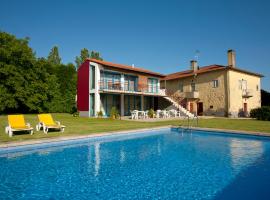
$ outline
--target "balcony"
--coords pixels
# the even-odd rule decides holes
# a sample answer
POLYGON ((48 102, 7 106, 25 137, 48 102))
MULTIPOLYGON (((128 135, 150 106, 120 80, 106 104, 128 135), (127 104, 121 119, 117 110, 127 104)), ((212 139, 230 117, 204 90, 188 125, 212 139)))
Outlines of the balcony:
POLYGON ((188 99, 198 99, 199 97, 199 91, 193 91, 189 92, 185 92, 184 94, 184 97, 188 99))
POLYGON ((158 87, 156 86, 150 86, 146 84, 134 84, 122 83, 119 81, 115 82, 111 81, 106 81, 103 80, 99 81, 99 90, 102 92, 122 93, 131 94, 137 94, 154 95, 165 96, 165 92, 162 90, 158 89, 158 87))
POLYGON ((249 89, 246 89, 242 91, 242 97, 245 98, 249 98, 253 96, 253 90, 249 89))
POLYGON ((116 82, 110 81, 99 81, 99 90, 123 90, 123 86, 122 88, 120 81, 116 82))

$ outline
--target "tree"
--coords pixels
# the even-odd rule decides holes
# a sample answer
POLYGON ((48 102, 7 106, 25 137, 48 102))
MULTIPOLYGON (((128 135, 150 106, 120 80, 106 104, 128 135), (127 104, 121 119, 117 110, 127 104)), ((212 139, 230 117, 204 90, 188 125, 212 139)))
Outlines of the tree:
POLYGON ((70 63, 66 65, 60 65, 57 71, 57 77, 58 79, 60 92, 62 99, 61 103, 62 107, 62 112, 68 112, 68 113, 72 112, 73 108, 75 105, 76 88, 77 80, 77 76, 75 66, 71 63, 70 63))
POLYGON ((100 61, 104 60, 102 59, 100 53, 95 51, 91 51, 90 59, 91 58, 98 60, 102 60, 100 61))
POLYGON ((14 36, 4 32, 0 32, 0 109, 0 113, 31 113, 52 112, 71 112, 75 105, 76 85, 76 81, 77 77, 75 68, 73 64, 60 64, 61 59, 60 59, 57 46, 53 48, 48 58, 41 58, 37 59, 33 51, 28 45, 29 39, 18 39, 14 36))
POLYGON ((265 90, 261 90, 261 105, 264 106, 270 106, 270 93, 265 90))
POLYGON ((49 60, 47 61, 54 65, 60 65, 61 63, 61 59, 59 55, 58 47, 56 46, 54 46, 51 50, 47 58, 49 60))
POLYGON ((87 58, 91 58, 99 60, 104 60, 101 57, 101 56, 99 52, 91 51, 90 55, 89 52, 89 50, 85 48, 83 48, 80 53, 80 56, 76 56, 75 61, 77 70, 78 68, 87 58))
POLYGON ((0 112, 15 112, 19 108, 23 111, 32 109, 26 103, 29 99, 31 94, 32 84, 35 77, 31 74, 35 74, 35 70, 34 65, 36 61, 35 56, 32 50, 28 45, 29 39, 17 39, 16 37, 5 32, 0 32, 0 89, 0 112))
POLYGON ((84 48, 83 48, 80 53, 80 56, 76 56, 75 61, 77 69, 78 69, 78 68, 86 59, 90 57, 88 49, 84 48))

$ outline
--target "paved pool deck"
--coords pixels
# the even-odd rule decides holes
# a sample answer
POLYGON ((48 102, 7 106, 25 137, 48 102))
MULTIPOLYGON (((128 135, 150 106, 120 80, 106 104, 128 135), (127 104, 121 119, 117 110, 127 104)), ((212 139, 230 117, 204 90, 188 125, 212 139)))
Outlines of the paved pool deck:
MULTIPOLYGON (((161 118, 147 118, 131 119, 131 116, 124 116, 126 117, 121 117, 121 120, 131 121, 146 122, 156 122, 163 121, 180 120, 187 120, 187 117, 181 116, 182 117, 177 117, 161 118)), ((244 117, 232 118, 224 117, 214 116, 198 116, 198 119, 212 119, 216 118, 221 119, 238 119, 240 120, 245 119, 243 120, 253 119, 251 118, 244 117)), ((190 118, 191 121, 194 118, 190 118)))
MULTIPOLYGON (((136 129, 120 131, 116 131, 106 132, 96 133, 85 135, 65 136, 61 136, 53 138, 32 139, 23 141, 18 141, 6 142, 2 144, 0 144, 0 150, 12 147, 16 147, 28 145, 49 143, 54 142, 60 142, 72 140, 77 140, 89 138, 107 136, 117 134, 125 134, 132 133, 140 131, 146 131, 157 130, 165 128, 182 128, 178 126, 159 126, 161 127, 148 128, 140 129, 136 129)), ((208 128, 193 127, 189 128, 192 130, 196 130, 218 132, 234 134, 257 136, 270 137, 270 133, 262 132, 244 131, 238 130, 220 129, 212 128, 208 128)), ((184 128, 186 127, 181 127, 184 128)))

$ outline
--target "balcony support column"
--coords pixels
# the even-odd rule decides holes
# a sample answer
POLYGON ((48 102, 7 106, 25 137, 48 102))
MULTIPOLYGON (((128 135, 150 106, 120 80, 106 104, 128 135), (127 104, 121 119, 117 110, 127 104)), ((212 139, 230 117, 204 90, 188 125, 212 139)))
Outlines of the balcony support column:
POLYGON ((121 94, 121 95, 120 99, 121 97, 120 102, 120 112, 121 116, 124 116, 124 94, 121 94))
POLYGON ((125 82, 124 78, 124 74, 121 74, 120 82, 121 86, 121 90, 124 90, 125 82))
POLYGON ((141 109, 143 112, 144 108, 144 95, 141 95, 141 109))

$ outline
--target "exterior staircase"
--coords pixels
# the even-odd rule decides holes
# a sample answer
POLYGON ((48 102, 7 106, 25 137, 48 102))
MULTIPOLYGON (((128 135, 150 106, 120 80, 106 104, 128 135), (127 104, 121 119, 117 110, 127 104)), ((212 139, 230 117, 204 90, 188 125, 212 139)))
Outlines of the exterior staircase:
POLYGON ((182 114, 187 117, 192 118, 196 117, 195 116, 194 114, 190 112, 174 100, 174 98, 168 95, 163 97, 165 98, 165 99, 172 103, 172 105, 176 107, 181 113, 182 114))

